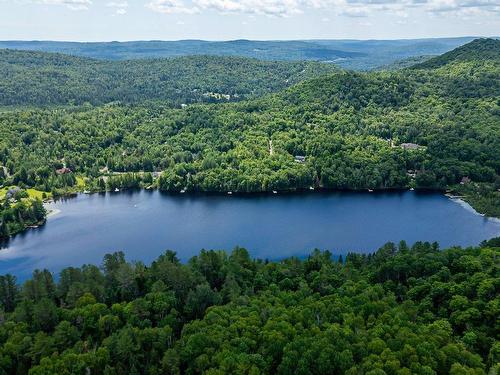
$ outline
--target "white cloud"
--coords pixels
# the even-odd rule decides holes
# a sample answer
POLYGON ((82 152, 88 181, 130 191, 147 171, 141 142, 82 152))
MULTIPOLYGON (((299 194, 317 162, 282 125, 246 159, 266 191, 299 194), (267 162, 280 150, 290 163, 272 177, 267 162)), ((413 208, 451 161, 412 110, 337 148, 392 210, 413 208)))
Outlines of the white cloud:
POLYGON ((127 1, 111 1, 107 3, 106 4, 107 7, 120 8, 127 8, 129 5, 127 1))
POLYGON ((417 8, 432 13, 469 14, 480 12, 489 12, 499 13, 498 0, 150 0, 146 6, 154 11, 162 13, 200 13, 204 11, 215 11, 221 13, 231 13, 285 17, 302 13, 309 8, 328 10, 336 14, 349 17, 364 17, 376 12, 384 12, 393 14, 399 17, 408 17, 408 11, 417 8))
POLYGON ((427 10, 433 13, 438 13, 467 14, 494 13, 499 13, 498 2, 497 0, 492 1, 490 0, 428 0, 425 5, 427 10))
POLYGON ((87 10, 92 3, 92 1, 90 0, 40 0, 35 2, 50 5, 64 5, 73 10, 87 10))
POLYGON ((107 3, 106 4, 107 7, 114 8, 116 9, 115 12, 116 15, 123 15, 127 13, 127 9, 129 5, 127 1, 121 0, 123 1, 111 1, 107 3))
POLYGON ((366 17, 369 15, 369 11, 366 7, 354 6, 352 7, 346 7, 338 12, 341 16, 342 15, 349 17, 366 17))
POLYGON ((177 13, 191 14, 199 12, 199 9, 195 6, 187 4, 182 0, 154 0, 150 2, 145 6, 156 12, 168 14, 177 13))
POLYGON ((238 13, 264 15, 271 16, 285 17, 302 12, 300 8, 302 0, 232 0, 193 0, 193 2, 198 8, 202 9, 215 10, 224 13, 238 13))

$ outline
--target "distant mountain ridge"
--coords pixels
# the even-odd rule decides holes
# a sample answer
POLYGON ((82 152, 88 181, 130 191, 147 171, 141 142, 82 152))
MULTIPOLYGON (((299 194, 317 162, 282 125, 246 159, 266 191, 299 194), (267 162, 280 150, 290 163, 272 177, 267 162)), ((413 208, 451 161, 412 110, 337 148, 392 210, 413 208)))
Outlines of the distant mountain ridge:
POLYGON ((422 39, 404 40, 303 40, 281 41, 260 41, 244 40, 222 41, 186 40, 176 41, 143 41, 121 42, 91 42, 87 43, 71 42, 37 41, 0 41, 0 48, 54 52, 108 60, 122 60, 165 57, 176 57, 190 55, 209 55, 250 57, 265 60, 312 60, 333 62, 344 68, 359 70, 368 70, 414 56, 442 54, 468 42, 472 41, 475 37, 422 39))
POLYGON ((266 61, 249 58, 225 56, 188 56, 166 59, 159 59, 116 61, 100 60, 57 53, 0 49, 0 106, 16 106, 23 105, 46 106, 90 103, 96 105, 117 101, 131 104, 147 101, 161 100, 173 105, 178 105, 200 102, 234 101, 256 97, 265 94, 282 90, 300 81, 322 75, 338 69, 333 65, 310 61, 266 61))
POLYGON ((441 55, 430 59, 424 62, 415 65, 414 68, 432 69, 441 67, 451 62, 462 61, 493 60, 500 60, 500 40, 489 38, 480 38, 441 55))

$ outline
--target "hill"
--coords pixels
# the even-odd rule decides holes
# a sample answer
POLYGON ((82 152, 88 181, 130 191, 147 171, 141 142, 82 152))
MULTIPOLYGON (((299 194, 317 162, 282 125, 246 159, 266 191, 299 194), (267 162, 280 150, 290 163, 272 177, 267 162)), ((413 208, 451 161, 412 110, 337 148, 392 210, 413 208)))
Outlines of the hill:
POLYGON ((0 163, 7 167, 6 184, 22 184, 58 194, 74 188, 74 180, 55 172, 64 165, 86 181, 85 189, 91 191, 111 190, 151 185, 168 192, 238 192, 289 191, 314 188, 343 190, 432 189, 443 190, 460 188, 474 206, 490 216, 500 216, 500 142, 500 125, 498 99, 500 95, 499 66, 495 60, 479 57, 454 66, 434 69, 406 69, 398 71, 362 73, 342 71, 301 82, 281 92, 235 103, 211 105, 191 105, 181 109, 153 103, 45 110, 20 110, 0 114, 0 163), (154 182, 149 172, 153 171, 157 172, 154 182))
POLYGON ((215 42, 198 40, 161 41, 106 42, 86 43, 41 41, 0 41, 0 48, 54 52, 107 60, 122 60, 200 55, 235 56, 254 58, 265 60, 309 60, 333 62, 338 65, 347 69, 366 70, 389 64, 405 58, 424 55, 438 55, 471 41, 473 37, 455 38, 415 39, 411 40, 307 40, 285 41, 263 41, 241 40, 215 42))
POLYGON ((79 105, 87 102, 95 105, 118 101, 126 103, 134 103, 152 100, 162 100, 177 106, 184 103, 203 102, 232 101, 246 99, 281 90, 300 81, 336 70, 333 65, 313 62, 287 62, 267 61, 238 57, 194 56, 169 59, 132 60, 128 61, 105 61, 52 53, 9 50, 0 50, 0 106, 26 105, 39 106, 62 105, 79 105))
POLYGON ((453 248, 440 251, 438 245, 418 242, 413 245, 388 243, 373 254, 348 254, 345 259, 317 250, 305 259, 289 258, 276 263, 252 258, 245 249, 235 248, 230 255, 220 251, 203 251, 182 265, 174 252, 168 250, 150 265, 127 262, 122 252, 104 255, 102 266, 88 265, 63 269, 56 282, 49 270, 38 270, 21 286, 12 275, 0 276, 0 303, 2 314, 0 329, 0 361, 3 374, 33 375, 50 374, 310 374, 493 374, 499 371, 498 312, 499 286, 498 261, 500 250, 497 238, 473 248, 453 248))
POLYGON ((381 71, 385 71, 398 70, 415 66, 416 65, 424 62, 435 56, 431 56, 425 55, 427 56, 414 56, 394 61, 394 62, 389 64, 380 66, 373 70, 381 71))
POLYGON ((491 60, 500 62, 500 40, 496 39, 477 39, 473 41, 440 56, 432 58, 419 64, 417 64, 412 68, 419 69, 433 69, 441 67, 451 63, 472 61, 477 63, 483 60, 491 60))

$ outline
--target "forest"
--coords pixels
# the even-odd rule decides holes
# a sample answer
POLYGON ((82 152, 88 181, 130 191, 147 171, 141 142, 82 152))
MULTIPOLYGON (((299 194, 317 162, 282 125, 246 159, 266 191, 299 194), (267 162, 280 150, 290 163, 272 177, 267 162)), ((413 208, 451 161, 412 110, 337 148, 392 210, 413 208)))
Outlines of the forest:
POLYGON ((168 102, 148 101, 131 104, 113 102, 98 106, 86 106, 8 109, 0 113, 0 166, 4 166, 0 184, 34 188, 57 195, 84 190, 88 192, 140 187, 157 188, 169 192, 228 192, 243 193, 316 189, 355 190, 419 189, 448 191, 463 196, 481 212, 491 216, 500 216, 500 104, 500 40, 480 39, 441 56, 402 70, 364 73, 336 70, 332 73, 300 82, 282 91, 234 103, 194 104, 174 109, 168 102))
POLYGON ((42 202, 42 197, 31 197, 26 190, 15 188, 0 189, 0 242, 7 239, 11 236, 23 231, 28 227, 33 226, 37 226, 45 223, 46 211, 42 202))
POLYGON ((438 244, 417 242, 413 245, 388 243, 373 254, 351 253, 337 256, 316 250, 304 259, 290 258, 275 262, 251 258, 244 248, 236 248, 229 254, 223 251, 203 250, 183 265, 173 251, 167 251, 148 266, 139 262, 127 262, 121 252, 105 255, 101 266, 87 265, 63 269, 56 279, 48 270, 36 270, 30 279, 19 284, 13 275, 0 275, 0 375, 43 374, 277 374, 496 374, 500 369, 500 348, 498 320, 500 313, 500 238, 493 238, 477 247, 440 249, 438 244))
POLYGON ((27 51, 5 50, 0 49, 0 106, 76 106, 86 104, 98 105, 112 102, 137 103, 148 101, 160 101, 177 107, 187 104, 201 102, 222 102, 242 100, 281 90, 303 80, 331 72, 337 69, 334 65, 303 61, 293 62, 263 61, 249 58, 206 56, 190 56, 167 59, 133 60, 127 61, 105 61, 59 54, 27 51))

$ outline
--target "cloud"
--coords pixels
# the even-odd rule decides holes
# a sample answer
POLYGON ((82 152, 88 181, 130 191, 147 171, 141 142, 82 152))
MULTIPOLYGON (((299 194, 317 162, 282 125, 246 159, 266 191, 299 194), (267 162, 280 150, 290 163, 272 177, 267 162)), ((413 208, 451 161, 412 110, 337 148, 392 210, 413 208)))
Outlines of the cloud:
POLYGON ((90 0, 40 0, 35 2, 50 5, 64 5, 73 10, 87 10, 92 3, 92 1, 90 0))
POLYGON ((123 15, 127 13, 127 9, 129 5, 127 1, 121 0, 123 1, 111 1, 107 3, 106 4, 107 7, 114 8, 116 9, 115 12, 116 15, 123 15))
POLYGON ((469 14, 480 12, 500 13, 499 0, 150 0, 146 6, 154 11, 162 13, 201 13, 205 11, 214 11, 225 14, 231 13, 255 15, 264 15, 274 17, 287 17, 302 13, 308 9, 318 9, 330 11, 338 15, 349 17, 365 17, 376 12, 382 12, 391 13, 399 17, 407 17, 410 9, 419 9, 432 13, 469 14))
POLYGON ((500 13, 500 9, 498 7, 498 1, 496 0, 493 1, 489 0, 430 0, 426 2, 426 10, 427 10, 433 13, 443 13, 466 14, 487 12, 500 13))
POLYGON ((156 12, 161 13, 169 14, 178 13, 190 14, 199 13, 200 10, 195 6, 187 4, 181 0, 154 0, 150 2, 145 6, 156 12))
POLYGON ((200 13, 203 11, 214 11, 225 14, 230 13, 261 15, 284 17, 301 12, 300 5, 303 0, 211 0, 193 0, 189 1, 179 0, 152 0, 145 6, 156 12, 169 14, 174 13, 182 13, 189 14, 200 13))
POLYGON ((300 8, 302 1, 298 0, 247 0, 243 1, 239 0, 193 0, 193 3, 199 8, 206 10, 215 10, 224 13, 235 13, 252 14, 272 16, 285 17, 302 12, 300 8))
POLYGON ((369 14, 369 10, 365 7, 361 7, 355 6, 357 7, 346 7, 338 12, 341 15, 349 17, 356 17, 354 18, 361 17, 367 17, 369 14))

